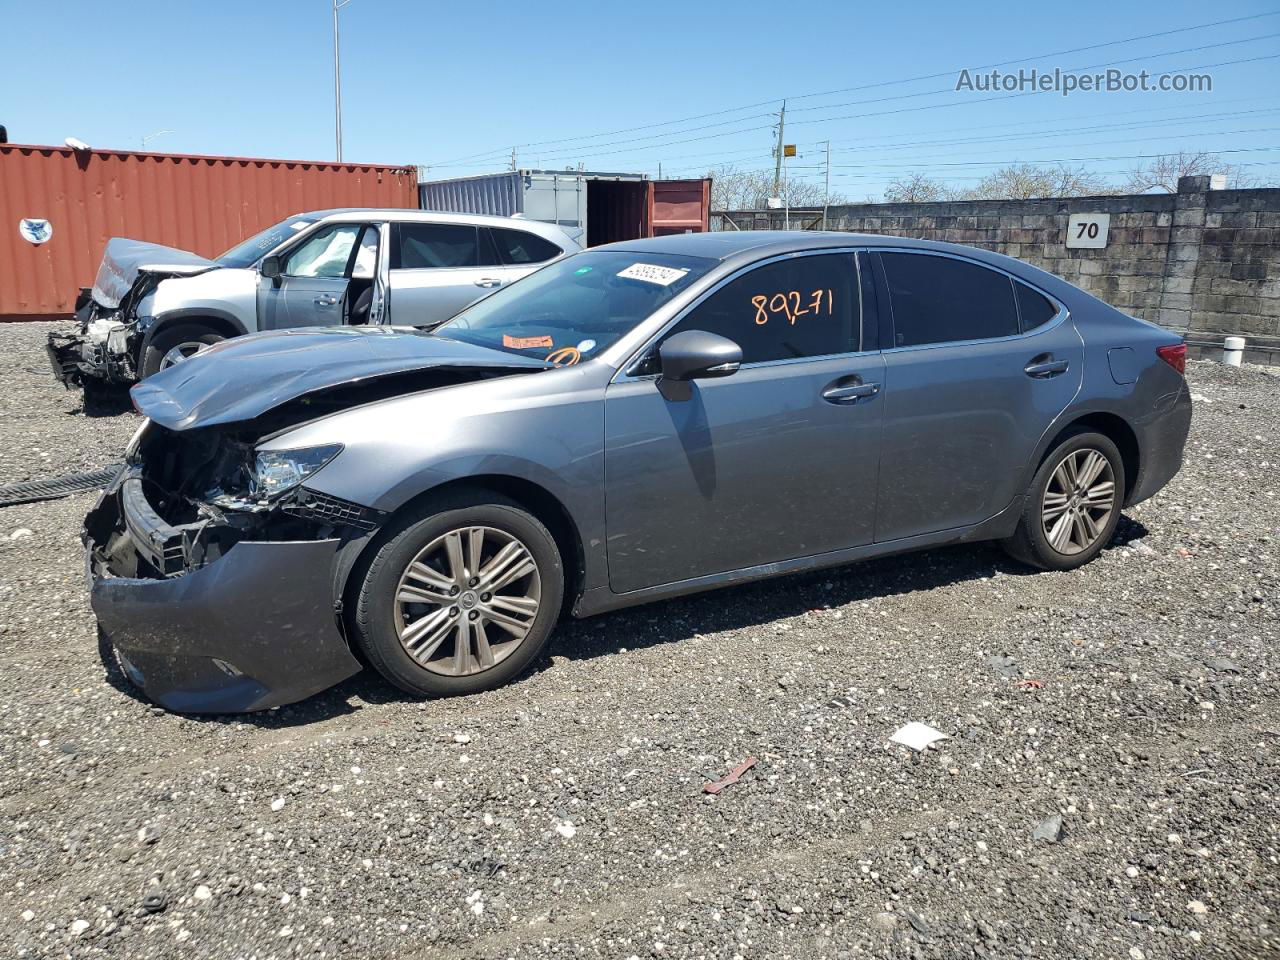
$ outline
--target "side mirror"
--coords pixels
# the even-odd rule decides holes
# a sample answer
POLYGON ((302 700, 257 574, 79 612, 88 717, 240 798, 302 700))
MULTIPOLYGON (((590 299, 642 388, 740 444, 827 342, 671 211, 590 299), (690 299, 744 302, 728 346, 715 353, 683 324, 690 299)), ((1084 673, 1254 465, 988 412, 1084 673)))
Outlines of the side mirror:
POLYGON ((663 342, 658 349, 659 365, 662 378, 676 382, 696 379, 726 377, 738 371, 742 360, 742 351, 739 345, 724 337, 701 330, 688 330, 674 335, 663 342))
POLYGON ((262 276, 274 280, 278 279, 282 274, 281 258, 277 255, 271 255, 264 258, 261 264, 260 271, 262 276))

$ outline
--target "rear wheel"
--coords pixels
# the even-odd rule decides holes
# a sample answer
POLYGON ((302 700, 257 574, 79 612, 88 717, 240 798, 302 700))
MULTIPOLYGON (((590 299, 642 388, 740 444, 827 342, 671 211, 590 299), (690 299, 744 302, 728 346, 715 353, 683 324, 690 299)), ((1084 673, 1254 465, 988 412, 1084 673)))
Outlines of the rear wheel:
POLYGON ((376 551, 363 574, 352 620, 353 633, 370 662, 388 681, 418 697, 468 694, 501 686, 522 672, 545 647, 559 614, 564 586, 561 561, 555 541, 543 524, 515 503, 486 491, 454 494, 402 522, 376 551))
POLYGON ((1042 569, 1065 570, 1081 566, 1094 558, 1112 538, 1120 516, 1125 486, 1124 464, 1117 447, 1107 436, 1082 429, 1068 436, 1051 452, 1033 478, 1017 531, 1002 545, 1015 558, 1042 569))
POLYGON ((222 335, 202 325, 185 325, 164 330, 156 335, 148 347, 143 358, 141 373, 141 378, 145 378, 187 359, 205 347, 225 339, 222 335))

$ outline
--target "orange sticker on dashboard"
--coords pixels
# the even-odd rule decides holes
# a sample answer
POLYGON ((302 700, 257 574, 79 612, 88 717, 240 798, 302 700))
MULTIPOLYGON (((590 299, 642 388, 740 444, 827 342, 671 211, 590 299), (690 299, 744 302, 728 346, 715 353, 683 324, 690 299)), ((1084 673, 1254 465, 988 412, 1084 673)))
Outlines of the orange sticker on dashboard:
POLYGON ((553 338, 549 336, 529 337, 514 337, 503 334, 503 345, 508 348, 519 349, 550 348, 554 346, 553 338))
POLYGON ((581 357, 580 351, 574 347, 564 347, 554 351, 545 358, 547 362, 560 366, 567 366, 577 364, 581 357))

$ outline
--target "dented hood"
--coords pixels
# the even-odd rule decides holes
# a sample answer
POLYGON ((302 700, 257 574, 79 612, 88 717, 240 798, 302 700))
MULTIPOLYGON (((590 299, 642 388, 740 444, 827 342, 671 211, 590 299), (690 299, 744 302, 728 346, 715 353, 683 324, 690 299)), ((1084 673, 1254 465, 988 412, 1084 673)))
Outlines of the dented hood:
POLYGON ((156 244, 116 237, 108 241, 92 290, 92 298, 103 307, 115 309, 142 272, 160 273, 168 275, 193 275, 220 266, 213 261, 192 253, 156 244))
POLYGON ((364 327, 304 328, 249 335, 222 342, 135 385, 131 392, 135 408, 161 426, 178 431, 253 419, 287 402, 315 392, 380 377, 437 368, 524 371, 547 369, 545 361, 448 339, 410 328, 364 327))

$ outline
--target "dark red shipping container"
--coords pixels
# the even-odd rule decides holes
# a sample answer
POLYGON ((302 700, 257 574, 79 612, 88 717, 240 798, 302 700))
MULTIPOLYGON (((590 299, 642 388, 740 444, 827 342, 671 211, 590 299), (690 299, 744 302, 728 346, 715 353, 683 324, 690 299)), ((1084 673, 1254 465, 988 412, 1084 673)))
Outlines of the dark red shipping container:
POLYGON ((116 235, 168 245, 212 258, 241 240, 293 213, 339 207, 416 208, 419 201, 414 167, 124 152, 6 144, 0 146, 0 320, 50 319, 71 314, 78 289, 92 284, 107 240, 116 235), (48 220, 53 230, 49 241, 37 247, 20 234, 19 223, 25 218, 48 220))

